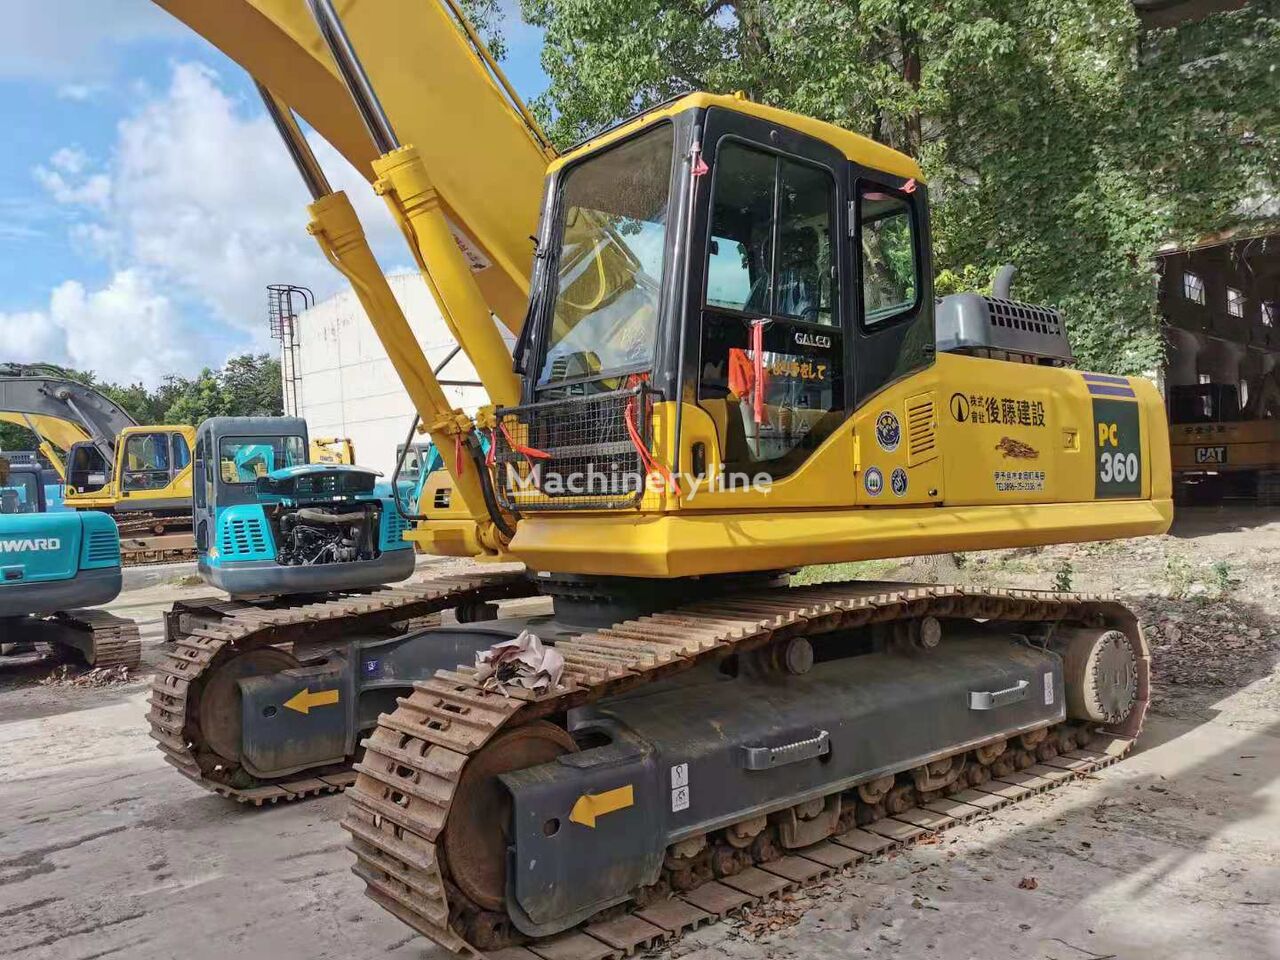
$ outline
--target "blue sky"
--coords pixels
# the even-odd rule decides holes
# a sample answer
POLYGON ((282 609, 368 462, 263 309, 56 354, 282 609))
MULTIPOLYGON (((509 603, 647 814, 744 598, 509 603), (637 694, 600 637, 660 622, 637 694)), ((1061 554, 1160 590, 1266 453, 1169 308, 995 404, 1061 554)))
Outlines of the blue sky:
MULTIPOLYGON (((5 0, 7 29, 0 37, 0 128, 7 134, 0 155, 0 362, 45 360, 93 369, 105 378, 154 384, 169 373, 188 375, 244 349, 267 349, 265 283, 306 283, 324 295, 342 287, 303 230, 306 196, 272 132, 248 78, 235 64, 146 0, 5 0)), ((320 152, 335 186, 349 188, 386 268, 398 268, 409 260, 378 201, 340 157, 320 152)), ((518 0, 506 0, 507 73, 526 100, 541 92, 546 82, 539 65, 541 33, 518 19, 518 0)))

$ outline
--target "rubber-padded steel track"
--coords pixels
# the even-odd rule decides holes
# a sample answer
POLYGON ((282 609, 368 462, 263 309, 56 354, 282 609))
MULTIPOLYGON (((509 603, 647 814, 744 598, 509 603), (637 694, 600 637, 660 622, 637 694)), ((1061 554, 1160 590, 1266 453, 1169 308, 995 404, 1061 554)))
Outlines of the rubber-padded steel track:
POLYGON ((150 734, 172 766, 203 787, 238 801, 260 805, 342 790, 355 779, 347 765, 303 771, 275 781, 255 780, 211 751, 194 715, 203 681, 221 664, 240 653, 272 645, 302 651, 308 643, 340 638, 343 634, 408 622, 469 602, 485 602, 532 595, 536 589, 524 573, 496 573, 467 576, 453 576, 306 602, 282 600, 264 604, 215 598, 178 603, 166 618, 166 639, 175 644, 158 665, 149 700, 150 734))
POLYGON ((767 591, 748 597, 725 597, 634 620, 556 644, 566 662, 565 687, 540 696, 518 689, 488 691, 475 681, 472 668, 461 666, 419 683, 367 740, 344 822, 357 860, 352 870, 365 882, 368 896, 415 930, 452 951, 477 951, 468 940, 468 904, 451 881, 438 847, 457 784, 468 759, 501 731, 673 675, 707 660, 789 638, 929 615, 981 619, 1105 624, 1126 633, 1138 654, 1137 702, 1123 724, 1098 729, 1087 750, 1075 750, 978 787, 854 829, 770 863, 763 863, 659 902, 544 939, 491 954, 496 960, 591 960, 628 955, 829 872, 1114 762, 1127 751, 1140 729, 1149 696, 1149 654, 1134 616, 1119 603, 1102 596, 1017 590, 974 592, 955 587, 875 583, 849 583, 767 591))

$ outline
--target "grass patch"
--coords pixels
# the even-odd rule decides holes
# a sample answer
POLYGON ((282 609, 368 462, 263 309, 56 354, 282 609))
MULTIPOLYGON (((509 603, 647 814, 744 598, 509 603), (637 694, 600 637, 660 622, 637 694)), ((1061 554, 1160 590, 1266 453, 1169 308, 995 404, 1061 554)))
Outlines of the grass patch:
POLYGON ((897 560, 886 559, 814 565, 801 568, 797 573, 792 575, 790 582, 793 586, 801 586, 849 580, 870 580, 883 579, 885 575, 900 565, 897 560))

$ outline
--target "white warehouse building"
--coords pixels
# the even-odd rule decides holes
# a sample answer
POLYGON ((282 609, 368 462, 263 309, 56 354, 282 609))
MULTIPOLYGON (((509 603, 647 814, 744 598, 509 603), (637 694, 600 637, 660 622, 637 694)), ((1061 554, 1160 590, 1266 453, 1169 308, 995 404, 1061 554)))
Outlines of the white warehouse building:
MULTIPOLYGON (((353 442, 357 463, 379 470, 389 478, 394 468, 398 444, 403 444, 415 411, 361 304, 349 288, 299 313, 293 323, 293 349, 287 335, 282 338, 285 410, 305 418, 312 438, 345 437, 353 442)), ((424 281, 415 271, 388 275, 388 281, 429 362, 435 367, 456 345, 424 281)), ((453 404, 470 412, 489 401, 483 389, 473 386, 446 386, 445 391, 453 404)), ((461 352, 439 373, 442 380, 476 382, 475 369, 461 352)))

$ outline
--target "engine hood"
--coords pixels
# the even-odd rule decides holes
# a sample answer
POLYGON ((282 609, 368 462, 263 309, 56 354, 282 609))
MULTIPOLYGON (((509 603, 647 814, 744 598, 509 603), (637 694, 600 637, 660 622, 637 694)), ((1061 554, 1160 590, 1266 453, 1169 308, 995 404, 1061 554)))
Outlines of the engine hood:
POLYGON ((283 502, 330 501, 366 496, 374 493, 377 480, 381 475, 378 471, 354 465, 330 464, 308 464, 279 469, 259 478, 257 482, 258 498, 265 502, 283 502))

